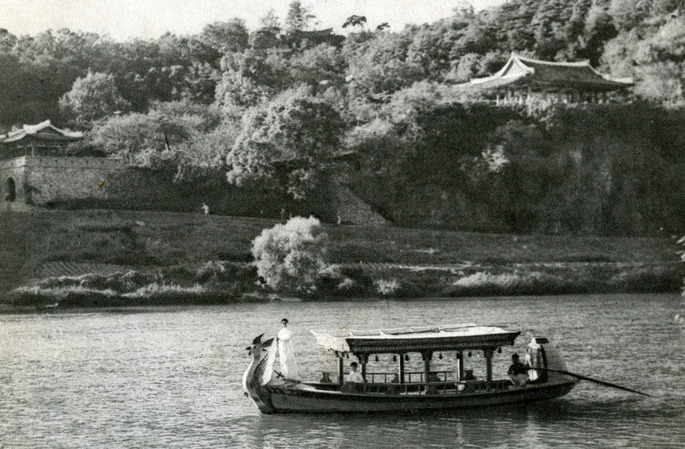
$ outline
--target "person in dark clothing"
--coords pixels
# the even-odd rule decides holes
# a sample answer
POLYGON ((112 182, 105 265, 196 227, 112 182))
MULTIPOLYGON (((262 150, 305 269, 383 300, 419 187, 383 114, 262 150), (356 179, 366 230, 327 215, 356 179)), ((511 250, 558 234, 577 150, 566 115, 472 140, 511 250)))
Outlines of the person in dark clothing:
POLYGON ((527 376, 528 367, 524 363, 520 362, 520 358, 518 354, 512 354, 512 363, 509 368, 508 375, 512 382, 516 386, 525 386, 528 380, 528 374, 527 376))

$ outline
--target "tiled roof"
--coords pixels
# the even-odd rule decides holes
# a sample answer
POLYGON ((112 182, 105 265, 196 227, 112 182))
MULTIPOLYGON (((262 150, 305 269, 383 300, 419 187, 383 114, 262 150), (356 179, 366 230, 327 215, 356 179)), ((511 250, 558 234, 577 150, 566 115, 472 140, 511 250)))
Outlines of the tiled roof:
POLYGON ((0 143, 6 143, 15 142, 23 139, 28 136, 34 136, 43 140, 52 140, 71 141, 83 138, 83 132, 76 132, 60 129, 52 125, 49 119, 38 124, 32 125, 25 125, 20 129, 11 131, 6 135, 0 137, 0 143))
POLYGON ((630 78, 614 78, 600 73, 590 65, 589 61, 573 62, 560 62, 544 61, 525 57, 512 53, 508 61, 497 73, 488 77, 472 79, 469 83, 460 86, 466 87, 470 86, 489 89, 510 85, 534 85, 558 87, 571 87, 602 90, 614 90, 632 86, 634 81, 630 78))

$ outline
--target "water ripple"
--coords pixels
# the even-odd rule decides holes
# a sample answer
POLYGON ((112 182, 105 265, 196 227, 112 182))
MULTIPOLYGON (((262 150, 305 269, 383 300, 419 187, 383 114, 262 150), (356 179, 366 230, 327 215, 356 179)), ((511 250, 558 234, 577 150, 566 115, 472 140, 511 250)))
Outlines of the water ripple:
MULTIPOLYGON (((279 303, 197 308, 180 308, 0 316, 0 448, 99 448, 122 447, 161 448, 300 448, 452 447, 469 448, 628 447, 676 448, 685 443, 685 359, 683 352, 685 337, 671 319, 680 297, 664 295, 597 295, 542 298, 484 298, 454 301, 379 301, 371 303, 279 303), (314 378, 336 363, 315 348, 308 329, 368 328, 424 322, 463 322, 496 323, 522 329, 526 337, 541 333, 557 343, 568 359, 569 370, 649 392, 655 397, 647 398, 583 382, 563 399, 521 406, 415 414, 344 415, 262 415, 243 395, 239 380, 248 361, 244 346, 255 336, 265 331, 275 334, 282 316, 288 316, 295 333, 295 346, 304 376, 314 378)), ((508 352, 494 363, 498 374, 506 370, 508 352)), ((454 363, 453 356, 445 353, 444 364, 454 363)), ((419 367, 422 361, 412 359, 407 365, 419 367)), ((483 363, 476 356, 467 363, 483 363)), ((393 367, 389 359, 380 363, 393 367)))

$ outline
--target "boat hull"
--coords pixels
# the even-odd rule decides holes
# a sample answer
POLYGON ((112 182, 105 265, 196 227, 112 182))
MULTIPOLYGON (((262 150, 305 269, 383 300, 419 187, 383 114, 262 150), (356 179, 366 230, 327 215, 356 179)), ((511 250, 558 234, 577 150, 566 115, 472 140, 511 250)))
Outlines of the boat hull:
POLYGON ((304 384, 296 387, 265 387, 269 392, 272 413, 336 413, 355 412, 359 413, 378 412, 401 412, 456 409, 463 408, 486 407, 530 402, 550 399, 562 396, 570 392, 576 383, 575 381, 541 385, 531 385, 524 388, 470 393, 452 393, 432 395, 396 395, 343 393, 338 391, 322 391, 304 384))

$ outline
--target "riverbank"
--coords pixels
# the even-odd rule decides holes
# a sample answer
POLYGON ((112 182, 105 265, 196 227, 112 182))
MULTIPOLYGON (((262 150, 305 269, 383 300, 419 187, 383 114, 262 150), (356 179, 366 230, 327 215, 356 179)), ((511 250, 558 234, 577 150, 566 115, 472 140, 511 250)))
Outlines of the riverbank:
POLYGON ((0 227, 3 265, 0 280, 3 284, 1 299, 4 308, 30 307, 49 308, 228 303, 243 301, 269 301, 283 296, 303 300, 332 300, 344 298, 464 297, 468 296, 635 292, 677 292, 684 273, 672 238, 607 238, 564 236, 527 236, 467 233, 382 226, 324 226, 331 240, 328 257, 332 264, 313 292, 271 292, 263 289, 251 264, 250 244, 262 230, 276 224, 271 220, 250 218, 174 213, 92 210, 86 211, 40 211, 0 213, 0 227))

